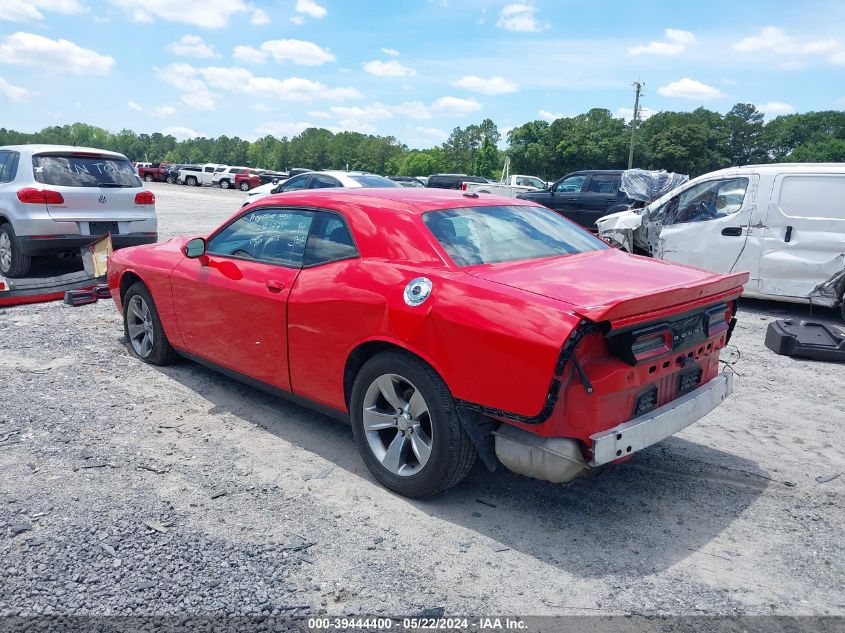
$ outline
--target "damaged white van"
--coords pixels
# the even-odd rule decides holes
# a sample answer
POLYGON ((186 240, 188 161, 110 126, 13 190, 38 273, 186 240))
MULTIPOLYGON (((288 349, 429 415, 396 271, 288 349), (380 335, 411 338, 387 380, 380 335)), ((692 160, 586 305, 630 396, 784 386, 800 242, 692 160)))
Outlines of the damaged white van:
POLYGON ((710 173, 689 181, 643 208, 606 216, 597 221, 599 235, 609 242, 628 251, 723 273, 749 271, 750 279, 744 288, 747 296, 833 307, 839 304, 845 317, 845 163, 792 163, 734 167, 710 173))

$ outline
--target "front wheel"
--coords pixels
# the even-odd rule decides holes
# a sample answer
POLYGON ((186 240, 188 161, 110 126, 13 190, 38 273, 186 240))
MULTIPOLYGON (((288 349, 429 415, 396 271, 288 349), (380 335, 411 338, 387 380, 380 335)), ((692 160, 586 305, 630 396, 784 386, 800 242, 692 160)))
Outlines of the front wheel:
POLYGON ((198 180, 194 177, 188 177, 185 182, 187 186, 197 186, 198 184, 198 180))
POLYGON ((152 182, 153 180, 153 179, 152 175, 145 175, 144 180, 147 182, 152 182))
POLYGON ((420 497, 435 494, 456 485, 469 473, 476 459, 476 452, 457 415, 453 398, 443 380, 432 368, 410 356, 399 352, 383 352, 369 360, 356 377, 351 396, 351 415, 353 435, 364 462, 376 479, 388 489, 410 497, 420 497))
POLYGON ((13 227, 8 223, 0 224, 0 276, 11 277, 9 278, 22 277, 28 273, 31 267, 32 258, 21 251, 19 242, 15 234, 13 227))
POLYGON ((229 181, 224 179, 220 181, 220 187, 223 189, 227 189, 230 187, 230 183, 229 181))
POLYGON ((151 294, 146 286, 141 282, 137 282, 128 289, 124 298, 124 330, 129 351, 136 357, 145 362, 156 365, 166 365, 171 363, 176 357, 175 351, 167 338, 151 294))
POLYGON ((240 190, 245 192, 250 190, 250 186, 248 182, 244 181, 242 182, 241 182, 239 186, 240 190))

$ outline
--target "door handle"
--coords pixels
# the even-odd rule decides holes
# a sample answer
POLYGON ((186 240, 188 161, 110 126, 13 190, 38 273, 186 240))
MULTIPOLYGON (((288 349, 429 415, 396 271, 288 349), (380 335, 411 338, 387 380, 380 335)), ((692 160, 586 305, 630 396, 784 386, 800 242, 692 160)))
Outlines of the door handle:
POLYGON ((742 227, 726 227, 722 229, 721 234, 725 236, 742 236, 742 227))
POLYGON ((266 286, 269 291, 275 293, 281 292, 285 287, 285 283, 281 281, 275 280, 269 280, 266 282, 266 286))
POLYGON ((566 199, 569 202, 577 202, 578 199, 574 197, 566 199))
POLYGON ((791 237, 793 228, 791 225, 786 227, 785 235, 784 237, 784 241, 788 243, 789 242, 791 241, 791 237))

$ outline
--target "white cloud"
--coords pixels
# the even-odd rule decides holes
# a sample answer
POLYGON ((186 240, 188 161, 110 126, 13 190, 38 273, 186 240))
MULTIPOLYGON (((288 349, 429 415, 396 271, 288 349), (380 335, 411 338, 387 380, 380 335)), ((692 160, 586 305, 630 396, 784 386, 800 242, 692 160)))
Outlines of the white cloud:
POLYGON ((169 135, 173 136, 179 140, 201 137, 206 135, 191 128, 180 126, 171 126, 163 129, 162 131, 165 135, 169 135))
MULTIPOLYGON (((626 122, 630 122, 633 117, 633 108, 619 107, 613 115, 618 118, 623 118, 626 122)), ((643 121, 651 117, 655 112, 647 108, 640 108, 638 121, 643 121)))
POLYGON ((662 55, 677 55, 683 53, 686 47, 695 43, 696 39, 692 32, 668 28, 664 32, 667 41, 653 41, 646 45, 633 46, 628 49, 629 53, 633 55, 649 54, 662 55))
POLYGON ((445 141, 448 136, 446 132, 438 128, 428 127, 416 127, 415 130, 429 139, 434 142, 438 142, 445 141))
POLYGON ((373 60, 364 64, 364 70, 368 73, 376 76, 395 77, 411 76, 417 74, 414 69, 402 64, 397 60, 393 59, 388 61, 373 60))
MULTIPOLYGON (((283 101, 300 102, 310 102, 314 100, 339 101, 361 98, 361 93, 353 87, 341 87, 331 88, 319 82, 298 77, 283 79, 255 76, 248 69, 227 67, 204 67, 190 70, 203 79, 189 78, 190 81, 197 81, 204 85, 203 80, 215 88, 231 92, 238 92, 260 97, 273 97, 283 101)), ((168 68, 179 65, 171 64, 168 68)))
POLYGON ((539 22, 535 14, 539 11, 533 4, 527 3, 512 3, 503 7, 499 15, 497 26, 511 31, 526 32, 537 32, 548 28, 547 24, 539 22))
POLYGON ((294 39, 266 41, 257 48, 250 46, 236 46, 232 55, 237 59, 250 63, 264 63, 269 57, 280 63, 291 61, 301 65, 314 66, 329 62, 335 61, 335 56, 327 50, 312 42, 294 39))
POLYGON ((18 32, 5 38, 0 45, 0 63, 35 66, 62 73, 106 75, 116 63, 112 57, 100 54, 93 50, 80 47, 74 43, 64 39, 54 40, 38 35, 22 32, 18 32))
POLYGON ((136 0, 109 0, 112 4, 125 10, 133 21, 144 23, 154 22, 156 18, 166 21, 182 23, 204 28, 218 29, 228 26, 231 18, 241 13, 248 13, 254 9, 243 0, 206 0, 177 8, 170 0, 144 0, 140 2, 136 0))
POLYGON ((208 91, 200 91, 196 92, 183 94, 180 99, 183 103, 193 109, 200 111, 214 111, 216 108, 216 96, 212 93, 208 91))
POLYGON ((432 109, 436 112, 442 114, 466 114, 475 112, 481 109, 481 105, 476 99, 472 98, 464 99, 451 96, 446 96, 435 100, 432 104, 432 109))
POLYGON ((373 123, 392 117, 393 113, 388 107, 378 102, 376 102, 370 105, 361 107, 338 106, 334 106, 329 109, 329 113, 318 112, 314 113, 319 115, 328 114, 337 119, 339 129, 343 130, 356 131, 364 133, 372 133, 376 131, 376 127, 373 123))
POLYGON ((13 21, 44 20, 43 12, 53 12, 68 15, 83 13, 89 9, 76 0, 4 0, 2 11, 0 11, 0 20, 13 21))
POLYGON ((295 7, 296 12, 309 16, 316 19, 322 19, 327 13, 327 9, 313 0, 297 0, 295 7))
POLYGON ((271 21, 269 17, 265 11, 261 9, 257 8, 253 11, 250 21, 250 25, 259 26, 269 24, 271 21))
POLYGON ((432 118, 433 115, 429 106, 420 101, 409 101, 393 107, 393 111, 396 113, 409 118, 417 120, 424 120, 432 118))
POLYGON ((0 76, 0 95, 2 95, 8 100, 14 102, 23 102, 28 100, 37 94, 34 92, 27 89, 10 83, 0 76))
POLYGON ((201 37, 194 35, 186 34, 177 41, 172 43, 168 46, 168 50, 176 55, 197 58, 214 58, 219 56, 212 46, 206 43, 201 37))
POLYGON ((130 99, 127 103, 127 107, 132 110, 138 112, 143 112, 143 107, 141 106, 136 102, 130 99))
POLYGON ((763 104, 755 105, 756 109, 769 117, 789 114, 795 112, 795 108, 791 104, 783 102, 768 102, 763 104))
POLYGON ((155 108, 151 112, 151 116, 158 118, 165 118, 172 115, 176 113, 176 109, 171 106, 160 106, 155 108))
POLYGON ((302 16, 293 16, 289 18, 290 22, 296 25, 303 25, 305 22, 305 18, 302 16))
POLYGON ((488 78, 484 78, 476 76, 466 76, 450 84, 453 86, 461 87, 471 91, 489 95, 503 94, 512 93, 518 91, 519 87, 515 82, 506 79, 500 76, 493 76, 488 78))
POLYGON ((252 109, 257 111, 266 112, 272 111, 271 107, 265 104, 259 103, 257 103, 252 105, 252 109))
POLYGON ((796 59, 796 56, 810 57, 815 56, 825 56, 828 62, 835 65, 845 65, 845 46, 838 40, 832 38, 817 40, 803 40, 789 35, 780 28, 769 26, 762 29, 755 35, 747 37, 734 44, 734 49, 741 53, 763 53, 786 56, 791 58, 779 65, 783 68, 790 69, 798 69, 806 67, 806 63, 796 59))
POLYGON ((719 89, 689 78, 683 78, 679 80, 658 88, 658 93, 663 96, 677 98, 682 98, 700 101, 706 101, 724 98, 726 95, 719 89))
POLYGON ((309 128, 318 126, 305 122, 267 122, 261 124, 255 131, 261 135, 270 135, 278 137, 289 137, 294 136, 309 128))
POLYGON ((541 109, 538 113, 538 117, 543 120, 550 122, 552 122, 560 118, 564 118, 567 116, 563 113, 557 112, 553 112, 541 109))
POLYGON ((331 119, 333 115, 329 112, 323 111, 308 111, 308 116, 312 118, 323 119, 331 119))
POLYGON ((389 56, 399 56, 400 54, 398 50, 390 48, 381 48, 381 52, 389 56))

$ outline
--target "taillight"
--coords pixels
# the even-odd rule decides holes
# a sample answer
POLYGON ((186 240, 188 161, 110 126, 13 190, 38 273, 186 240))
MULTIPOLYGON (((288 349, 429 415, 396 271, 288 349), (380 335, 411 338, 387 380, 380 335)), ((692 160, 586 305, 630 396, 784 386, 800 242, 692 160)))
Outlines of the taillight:
POLYGON ((631 345, 631 352, 635 360, 638 362, 659 356, 672 350, 672 331, 666 326, 661 326, 659 330, 638 336, 631 345))
POLYGON ((50 190, 31 188, 24 188, 17 191, 17 197, 22 203, 29 204, 50 204, 57 205, 64 204, 63 196, 59 192, 50 190))
POLYGON ((149 191, 144 191, 136 194, 135 199, 135 204, 144 205, 150 205, 155 204, 155 197, 153 192, 149 191))
POLYGON ((704 320, 706 329, 707 336, 710 337, 728 330, 732 314, 731 310, 724 305, 721 305, 706 311, 704 320))
POLYGON ((463 182, 461 186, 461 190, 466 191, 468 183, 467 182, 463 182))

